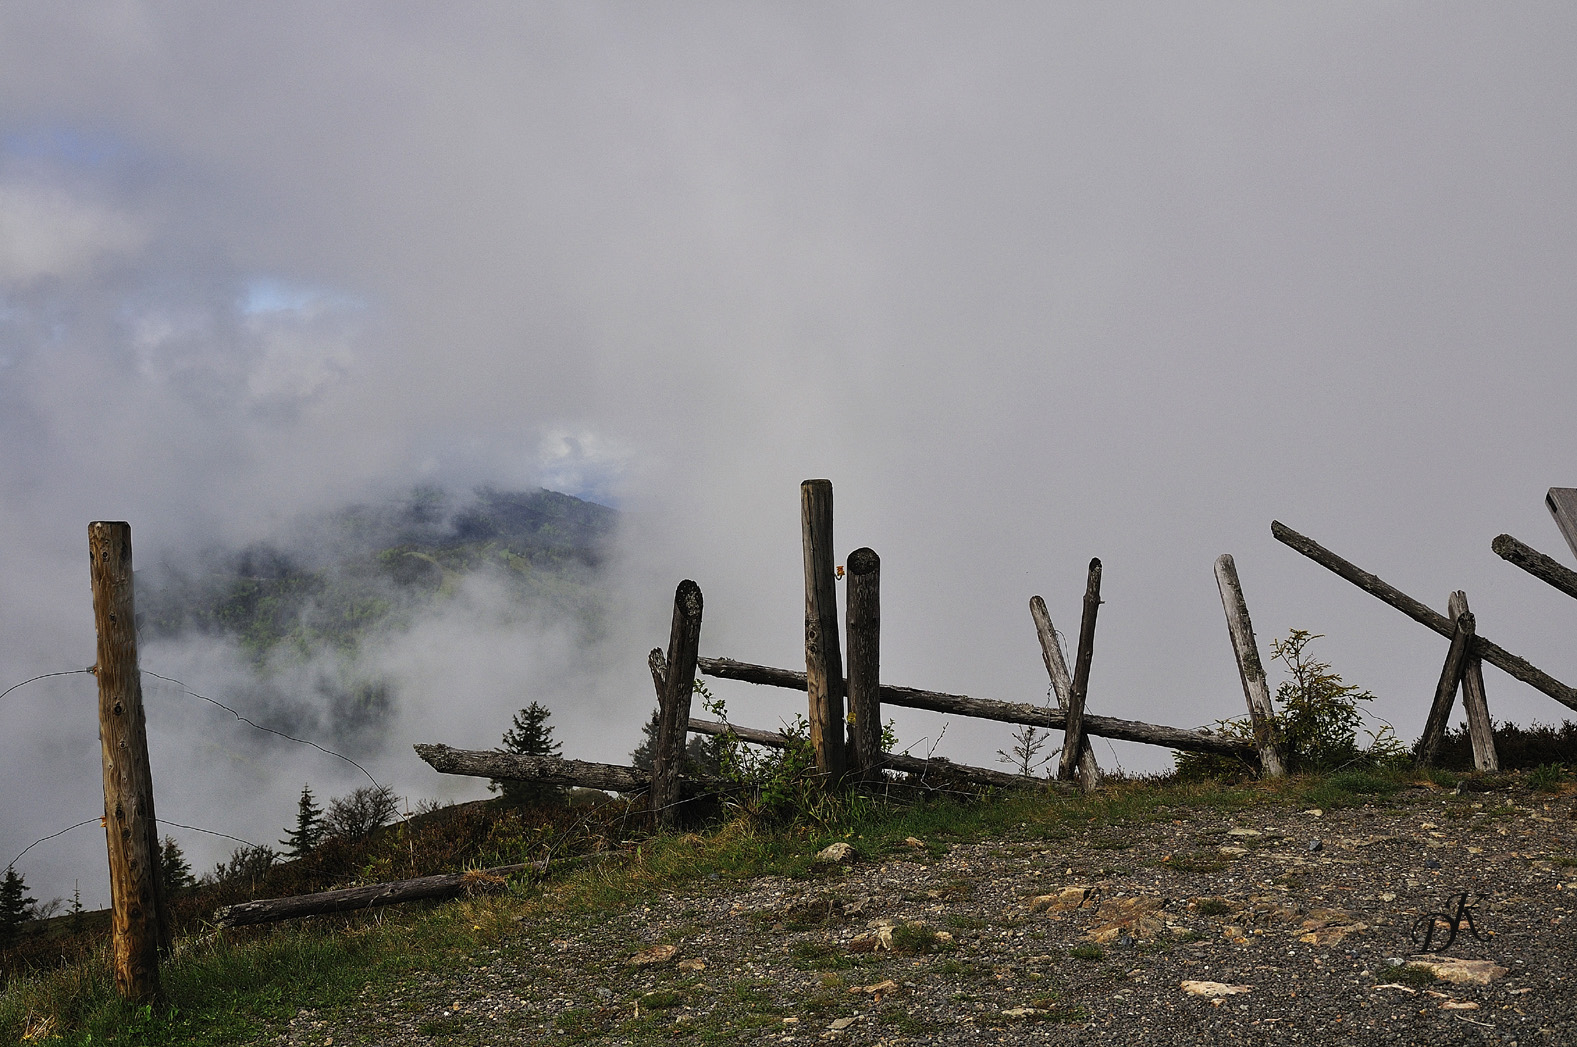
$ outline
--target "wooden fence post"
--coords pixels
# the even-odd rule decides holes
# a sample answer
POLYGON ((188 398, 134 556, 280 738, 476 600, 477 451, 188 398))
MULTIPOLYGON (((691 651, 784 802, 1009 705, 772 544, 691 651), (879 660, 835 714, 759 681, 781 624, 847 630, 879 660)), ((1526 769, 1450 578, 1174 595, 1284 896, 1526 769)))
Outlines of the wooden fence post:
POLYGON ((1097 614, 1100 603, 1101 561, 1093 557, 1088 567, 1087 588, 1083 603, 1080 637, 1066 717, 1065 735, 1058 776, 1063 780, 1072 780, 1080 751, 1084 744, 1083 717, 1092 657, 1097 614))
POLYGON ((1451 642, 1423 732, 1415 751, 1415 761, 1418 766, 1429 766, 1433 764, 1451 712, 1457 688, 1463 677, 1475 633, 1475 621, 1471 612, 1465 612, 1456 617, 1451 642))
POLYGON ((849 554, 847 561, 847 694, 853 730, 854 752, 849 762, 865 778, 870 779, 883 758, 880 695, 880 557, 873 550, 863 547, 849 554))
POLYGON ((1573 553, 1577 555, 1577 488, 1551 488, 1547 491, 1546 505, 1573 553))
POLYGON ((805 640, 809 729, 818 769, 830 786, 841 780, 845 767, 844 685, 834 573, 832 484, 829 480, 817 479, 802 482, 801 515, 806 597, 805 640))
MULTIPOLYGON (((703 593, 694 581, 686 579, 677 585, 666 665, 666 676, 659 703, 659 729, 654 751, 649 805, 657 823, 665 827, 674 824, 680 794, 679 779, 685 756, 703 610, 703 593)), ((655 659, 651 659, 652 667, 656 678, 655 659)))
MULTIPOLYGON (((1482 772, 1499 772, 1498 754, 1495 746, 1482 669, 1482 658, 1469 652, 1462 678, 1463 703, 1466 712, 1476 769, 1482 772)), ((1448 600, 1448 613, 1455 619, 1469 613, 1467 598, 1464 591, 1453 591, 1448 600)))
POLYGON ((1263 666, 1234 560, 1230 554, 1223 554, 1215 560, 1215 573, 1249 713, 1263 774, 1268 777, 1279 777, 1285 775, 1285 766, 1277 740, 1273 709, 1263 666))
MULTIPOLYGON (((1364 571, 1278 521, 1273 521, 1271 527, 1273 537, 1446 638, 1454 636, 1453 620, 1435 611, 1368 572, 1364 571)), ((1482 635, 1476 635, 1473 641, 1473 653, 1515 678, 1541 691, 1569 708, 1577 709, 1577 690, 1553 678, 1524 659, 1512 654, 1482 635)))
POLYGON ((90 572, 97 640, 96 674, 99 688, 99 716, 112 913, 114 977, 118 992, 131 1001, 148 1001, 159 995, 159 952, 169 946, 170 932, 158 867, 159 848, 136 641, 130 524, 100 521, 89 524, 90 572))
MULTIPOLYGON (((1071 690, 1071 679, 1062 649, 1043 599, 1037 595, 1030 599, 1030 608, 1052 689, 1058 708, 1065 711, 1069 706, 1071 690)), ((1099 781, 1099 770, 1087 737, 1079 755, 1078 772, 1080 788, 1087 791, 1095 788, 1099 781)))

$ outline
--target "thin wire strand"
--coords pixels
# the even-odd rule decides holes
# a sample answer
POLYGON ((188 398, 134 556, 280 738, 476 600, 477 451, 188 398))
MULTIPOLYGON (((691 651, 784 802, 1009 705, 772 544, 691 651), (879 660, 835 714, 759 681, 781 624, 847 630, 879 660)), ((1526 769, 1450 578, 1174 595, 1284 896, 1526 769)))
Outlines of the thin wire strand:
POLYGON ((253 848, 262 846, 229 834, 159 818, 157 824, 177 827, 231 840, 253 848))
POLYGON ((26 853, 42 843, 55 838, 82 826, 96 822, 103 822, 103 817, 99 816, 82 821, 35 841, 21 852, 8 864, 8 868, 14 867, 15 863, 21 859, 26 853))
POLYGON ((12 692, 26 685, 49 678, 63 676, 81 674, 91 674, 95 671, 91 668, 53 672, 40 675, 13 685, 0 693, 1 700, 12 692))
POLYGON ((350 757, 326 748, 313 741, 297 737, 259 724, 223 703, 193 691, 182 681, 144 669, 142 673, 177 685, 186 694, 209 703, 232 714, 236 719, 254 728, 294 742, 311 746, 326 754, 347 762, 366 775, 375 787, 383 788, 365 767, 350 757))

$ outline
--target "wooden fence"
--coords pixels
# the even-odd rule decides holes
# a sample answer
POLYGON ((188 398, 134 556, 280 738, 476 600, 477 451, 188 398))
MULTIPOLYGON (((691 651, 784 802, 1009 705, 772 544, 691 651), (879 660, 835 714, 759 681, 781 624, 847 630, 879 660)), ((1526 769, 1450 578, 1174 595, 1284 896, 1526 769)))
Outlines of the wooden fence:
MULTIPOLYGON (((652 650, 649 661, 660 710, 652 769, 418 744, 418 756, 442 773, 545 782, 648 795, 648 808, 658 824, 671 824, 685 798, 726 788, 729 783, 683 772, 687 735, 730 735, 749 744, 784 747, 796 743, 781 733, 693 718, 690 712, 696 674, 803 692, 816 769, 826 787, 868 786, 900 773, 914 780, 1005 787, 1095 788, 1100 774, 1087 739, 1094 736, 1233 757, 1258 765, 1267 777, 1285 773, 1263 666, 1232 556, 1219 556, 1214 567, 1251 725, 1252 740, 1202 729, 1177 728, 1099 715, 1086 710, 1103 564, 1090 560, 1074 666, 1070 672, 1043 598, 1031 597, 1030 608, 1056 708, 883 684, 880 679, 880 557, 868 547, 849 553, 846 615, 840 637, 835 582, 832 487, 827 480, 808 480, 800 488, 805 582, 805 672, 699 655, 704 597, 690 579, 677 586, 668 648, 652 650), (1065 734, 1056 782, 882 751, 881 718, 883 704, 1055 730, 1065 734)), ((130 526, 119 522, 95 522, 89 526, 91 577, 98 641, 97 664, 116 985, 127 999, 146 1000, 158 995, 158 954, 169 946, 170 927, 156 869, 157 839, 136 645, 130 526)), ((1480 666, 1486 661, 1575 710, 1577 691, 1479 634, 1464 592, 1452 592, 1443 615, 1279 522, 1272 522, 1273 537, 1451 641, 1415 757, 1421 765, 1434 760, 1459 687, 1463 692, 1476 766, 1485 772, 1499 769, 1480 666)), ((233 906, 219 915, 222 924, 235 925, 458 893, 529 867, 513 867, 233 906)), ((1577 573, 1507 534, 1491 543, 1496 554, 1568 595, 1577 597, 1577 573)), ((1568 543, 1577 554, 1577 489, 1551 488, 1546 503, 1568 543)))

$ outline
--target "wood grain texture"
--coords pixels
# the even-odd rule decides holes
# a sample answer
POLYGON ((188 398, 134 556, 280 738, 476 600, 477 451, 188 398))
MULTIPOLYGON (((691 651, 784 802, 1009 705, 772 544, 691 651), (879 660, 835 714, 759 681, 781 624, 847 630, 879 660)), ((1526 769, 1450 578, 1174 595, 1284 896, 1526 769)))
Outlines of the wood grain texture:
MULTIPOLYGON (((1478 656, 1470 654, 1467 659, 1462 678, 1462 693, 1476 769, 1483 772, 1498 772, 1500 766, 1494 740, 1482 670, 1482 661, 1478 656)), ((1454 619, 1469 612, 1468 600, 1464 591, 1453 591, 1448 600, 1448 611, 1454 619)))
POLYGON ((1420 766, 1431 766, 1434 762, 1454 704, 1455 695, 1463 676, 1475 631, 1474 616, 1469 612, 1464 612, 1455 621, 1452 638, 1422 734, 1415 748, 1415 761, 1420 766))
POLYGON ((1577 598, 1577 572, 1545 554, 1536 550, 1508 534, 1501 534, 1492 541, 1492 550, 1499 556, 1569 596, 1577 598))
MULTIPOLYGON (((879 688, 883 704, 1062 730, 1066 722, 1066 713, 1042 706, 971 697, 884 684, 879 688)), ((1088 734, 1188 751, 1207 752, 1257 761, 1256 751, 1250 743, 1201 729, 1192 730, 1156 725, 1110 717, 1085 714, 1085 730, 1088 734)), ((796 671, 719 658, 699 658, 698 669, 703 675, 804 691, 805 675, 796 671)))
POLYGON ((1275 717, 1264 668, 1234 560, 1230 554, 1222 554, 1215 562, 1214 569, 1243 689, 1263 773, 1266 777, 1279 777, 1285 775, 1285 765, 1276 736, 1275 717))
POLYGON ((882 728, 880 694, 880 557, 871 549, 862 547, 849 554, 847 561, 846 631, 847 635, 847 696, 851 719, 854 745, 848 760, 851 769, 864 777, 876 769, 882 756, 882 728))
MULTIPOLYGON (((1030 599, 1030 610, 1057 707, 1066 711, 1072 682, 1061 645, 1043 599, 1037 595, 1030 599)), ((1081 788, 1087 791, 1096 787, 1099 781, 1099 770, 1091 747, 1087 739, 1081 747, 1078 768, 1078 779, 1081 788)))
MULTIPOLYGON (((1452 620, 1356 566, 1278 521, 1272 521, 1272 533, 1275 538, 1324 567, 1448 639, 1453 635, 1454 625, 1452 620)), ((1515 678, 1526 683, 1572 709, 1577 709, 1577 691, 1535 667, 1525 659, 1512 654, 1481 635, 1475 635, 1471 652, 1515 678)))
POLYGON ((111 895, 113 968, 117 990, 124 998, 140 1002, 154 999, 160 993, 159 954, 170 945, 170 927, 158 871, 159 845, 136 641, 131 534, 129 523, 100 521, 89 525, 90 572, 97 643, 98 706, 111 895))
MULTIPOLYGON (((659 704, 659 728, 653 751, 653 764, 649 807, 658 824, 666 826, 675 823, 679 798, 678 779, 683 766, 703 611, 703 595, 694 580, 685 579, 676 587, 669 645, 665 665, 665 676, 659 704)), ((655 679, 657 666, 648 658, 655 679)))
POLYGON ((806 688, 811 742, 815 752, 818 770, 832 783, 841 779, 845 769, 844 677, 842 663, 834 568, 833 521, 833 494, 831 481, 818 479, 802 482, 801 515, 805 586, 805 630, 806 688))
POLYGON ((1099 607, 1102 566, 1099 558, 1092 558, 1088 568, 1086 592, 1083 601, 1080 634, 1065 720, 1063 749, 1061 755, 1058 778, 1065 781, 1073 780, 1080 752, 1087 743, 1084 733, 1084 710, 1093 656, 1094 638, 1099 607))
POLYGON ((1573 553, 1577 556, 1577 488, 1557 488, 1553 487, 1548 490, 1546 497, 1546 505, 1560 531, 1573 553))
POLYGON ((505 877, 528 871, 545 872, 546 862, 533 862, 458 873, 437 875, 289 897, 248 901, 218 908, 214 913, 215 924, 221 928, 255 925, 313 916, 356 911, 413 901, 449 898, 464 894, 499 890, 506 886, 505 877))

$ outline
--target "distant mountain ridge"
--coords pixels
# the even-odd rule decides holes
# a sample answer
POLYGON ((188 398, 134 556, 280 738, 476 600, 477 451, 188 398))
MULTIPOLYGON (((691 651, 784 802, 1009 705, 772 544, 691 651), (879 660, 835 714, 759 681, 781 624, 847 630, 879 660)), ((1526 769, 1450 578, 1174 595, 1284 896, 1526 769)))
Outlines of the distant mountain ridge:
POLYGON ((235 550, 212 550, 184 564, 164 564, 137 576, 140 633, 152 641, 198 633, 235 638, 261 670, 272 660, 304 658, 326 647, 350 654, 370 631, 400 628, 418 610, 452 595, 461 578, 475 571, 491 571, 523 606, 544 604, 554 613, 570 616, 586 634, 600 634, 603 607, 596 578, 610 551, 619 516, 617 510, 553 491, 501 491, 484 487, 461 500, 436 487, 418 487, 405 496, 382 503, 360 503, 296 525, 288 535, 235 550))

